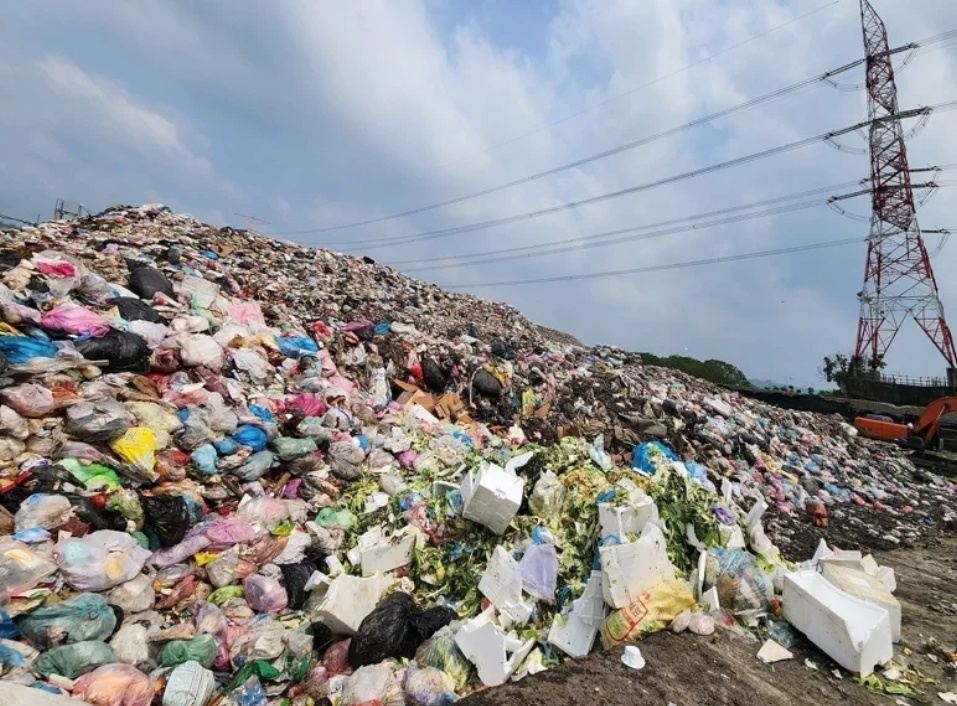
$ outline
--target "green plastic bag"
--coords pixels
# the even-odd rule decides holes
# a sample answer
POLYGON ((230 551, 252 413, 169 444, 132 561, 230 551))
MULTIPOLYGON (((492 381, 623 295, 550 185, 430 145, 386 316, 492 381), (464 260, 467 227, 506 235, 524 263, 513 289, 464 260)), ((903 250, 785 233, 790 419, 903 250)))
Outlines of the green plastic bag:
POLYGON ((111 635, 116 625, 116 615, 101 594, 85 593, 49 606, 45 606, 17 619, 17 623, 22 633, 32 645, 41 650, 50 649, 52 638, 65 635, 65 644, 94 640, 105 640, 111 635))
POLYGON ((117 658, 112 648, 103 641, 83 641, 48 650, 39 656, 34 665, 36 671, 45 677, 55 674, 74 679, 103 665, 116 662, 117 658))
POLYGON ((208 596, 207 601, 213 605, 220 606, 228 600, 234 598, 244 598, 244 589, 238 585, 227 585, 219 588, 215 590, 208 596))
POLYGON ((316 523, 323 528, 327 528, 338 527, 347 532, 349 531, 355 522, 355 517, 348 509, 344 509, 337 510, 330 507, 326 507, 319 512, 316 518, 316 523))
POLYGON ((166 643, 156 659, 160 667, 172 667, 190 661, 195 661, 208 669, 212 667, 217 651, 217 642, 211 635, 203 634, 195 637, 190 640, 176 640, 166 643))
POLYGON ((120 487, 121 482, 117 473, 112 469, 96 463, 83 464, 75 459, 62 459, 57 464, 66 469, 76 480, 84 485, 88 491, 114 490, 120 487))

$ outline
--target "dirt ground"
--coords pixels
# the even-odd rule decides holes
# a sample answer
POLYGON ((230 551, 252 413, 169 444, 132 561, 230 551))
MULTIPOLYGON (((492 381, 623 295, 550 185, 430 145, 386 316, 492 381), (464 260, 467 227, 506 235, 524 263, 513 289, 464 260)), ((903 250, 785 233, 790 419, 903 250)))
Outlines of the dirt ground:
POLYGON ((460 702, 465 706, 549 706, 592 703, 604 706, 786 706, 792 704, 857 706, 867 704, 943 704, 939 692, 957 692, 957 671, 953 662, 957 639, 957 538, 934 536, 910 548, 874 553, 879 563, 895 568, 898 586, 896 594, 902 605, 902 642, 895 646, 895 662, 938 682, 917 684, 924 697, 914 698, 870 692, 804 640, 792 649, 796 658, 769 667, 755 658, 762 641, 750 642, 722 630, 707 638, 661 632, 638 643, 647 664, 641 671, 634 671, 620 663, 621 649, 595 654, 511 684, 477 693, 460 702))

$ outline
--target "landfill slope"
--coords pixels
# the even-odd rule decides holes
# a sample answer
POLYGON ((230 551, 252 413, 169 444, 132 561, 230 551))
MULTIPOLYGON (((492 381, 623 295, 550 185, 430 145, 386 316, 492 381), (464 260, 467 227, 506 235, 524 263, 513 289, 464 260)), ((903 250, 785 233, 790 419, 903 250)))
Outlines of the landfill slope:
POLYGON ((513 308, 415 281, 381 263, 204 224, 160 206, 118 207, 81 219, 3 231, 0 274, 0 679, 109 706, 146 706, 155 696, 166 706, 287 703, 447 703, 478 688, 523 679, 601 646, 612 648, 667 629, 715 637, 794 634, 782 619, 781 588, 800 560, 855 560, 872 584, 881 566, 817 547, 866 550, 922 545, 955 530, 954 484, 914 465, 899 448, 862 439, 839 417, 781 409, 670 370, 643 365, 639 356, 608 346, 585 348, 571 336, 531 323, 513 308))

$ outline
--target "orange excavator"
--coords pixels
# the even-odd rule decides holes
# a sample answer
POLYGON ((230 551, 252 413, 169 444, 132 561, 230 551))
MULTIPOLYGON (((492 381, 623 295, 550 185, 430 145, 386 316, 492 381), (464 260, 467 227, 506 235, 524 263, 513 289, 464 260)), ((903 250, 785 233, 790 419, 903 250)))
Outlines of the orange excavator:
POLYGON ((897 423, 888 417, 877 414, 855 418, 854 425, 862 436, 897 444, 903 447, 919 450, 938 451, 943 450, 943 442, 940 432, 942 415, 952 412, 957 412, 957 397, 949 396, 935 400, 928 405, 913 424, 897 423))

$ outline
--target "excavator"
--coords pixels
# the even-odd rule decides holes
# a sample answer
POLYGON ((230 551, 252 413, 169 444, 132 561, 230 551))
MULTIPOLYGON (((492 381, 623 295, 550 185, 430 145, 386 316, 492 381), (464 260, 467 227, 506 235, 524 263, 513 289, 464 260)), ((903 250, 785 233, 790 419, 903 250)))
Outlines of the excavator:
POLYGON ((887 416, 876 414, 857 417, 854 421, 854 425, 862 436, 895 444, 916 451, 912 458, 918 465, 930 467, 953 472, 957 471, 957 456, 946 452, 941 430, 941 420, 944 415, 953 412, 957 412, 957 396, 950 396, 937 399, 926 406, 915 422, 906 424, 897 422, 887 416))

